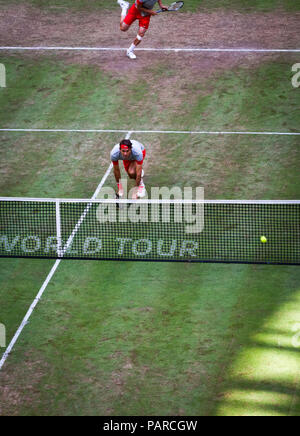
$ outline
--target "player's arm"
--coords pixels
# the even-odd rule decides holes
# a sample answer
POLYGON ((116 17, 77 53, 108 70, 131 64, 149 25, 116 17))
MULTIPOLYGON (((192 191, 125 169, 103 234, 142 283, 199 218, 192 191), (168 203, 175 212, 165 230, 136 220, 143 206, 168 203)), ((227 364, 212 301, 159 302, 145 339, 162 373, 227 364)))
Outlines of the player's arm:
POLYGON ((163 5, 161 0, 158 0, 159 5, 162 10, 167 9, 168 9, 167 6, 165 6, 163 5))
POLYGON ((142 168, 142 166, 143 162, 140 163, 140 165, 137 161, 136 164, 136 186, 139 186, 141 182, 142 168))
POLYGON ((115 179, 117 183, 118 190, 117 194, 118 193, 119 198, 123 196, 124 194, 123 185, 122 187, 121 180, 121 176, 120 169, 118 161, 112 161, 113 165, 115 179))
POLYGON ((119 182, 121 178, 120 168, 119 165, 118 161, 112 161, 113 165, 114 175, 117 183, 119 183, 119 182))

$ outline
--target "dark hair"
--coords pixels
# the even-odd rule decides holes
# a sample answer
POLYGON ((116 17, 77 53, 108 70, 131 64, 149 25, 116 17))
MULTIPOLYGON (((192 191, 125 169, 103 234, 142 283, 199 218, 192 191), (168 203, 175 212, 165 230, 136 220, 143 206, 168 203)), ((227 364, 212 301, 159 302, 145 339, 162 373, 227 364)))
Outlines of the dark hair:
POLYGON ((132 146, 132 142, 128 139, 123 139, 120 143, 120 147, 121 145, 125 145, 128 146, 131 150, 132 146))

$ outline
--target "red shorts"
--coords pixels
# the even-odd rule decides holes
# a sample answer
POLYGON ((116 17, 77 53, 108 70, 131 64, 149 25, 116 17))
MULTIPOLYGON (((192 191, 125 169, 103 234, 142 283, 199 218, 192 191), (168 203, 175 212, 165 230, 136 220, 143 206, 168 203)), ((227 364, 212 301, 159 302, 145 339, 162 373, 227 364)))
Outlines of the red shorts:
MULTIPOLYGON (((129 168, 129 167, 131 163, 131 162, 135 162, 137 161, 127 160, 123 160, 123 164, 126 171, 127 173, 129 168)), ((143 155, 143 159, 145 159, 146 151, 146 149, 145 149, 142 151, 143 155)), ((143 163, 143 162, 144 161, 140 162, 143 163)))
POLYGON ((129 10, 123 22, 129 26, 136 20, 138 19, 139 21, 139 26, 144 28, 147 29, 148 29, 150 21, 150 15, 145 17, 141 15, 135 6, 135 4, 133 4, 129 10))

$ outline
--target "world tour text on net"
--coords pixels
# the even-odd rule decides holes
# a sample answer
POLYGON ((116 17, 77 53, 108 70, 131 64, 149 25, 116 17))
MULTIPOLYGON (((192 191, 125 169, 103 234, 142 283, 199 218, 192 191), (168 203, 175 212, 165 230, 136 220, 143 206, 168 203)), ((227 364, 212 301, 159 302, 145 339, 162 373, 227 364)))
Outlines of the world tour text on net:
POLYGON ((134 200, 21 199, 1 197, 0 202, 0 257, 62 258, 69 259, 157 261, 215 262, 279 264, 300 265, 300 201, 226 200, 180 201, 134 200), (121 203, 125 208, 118 208, 121 203))

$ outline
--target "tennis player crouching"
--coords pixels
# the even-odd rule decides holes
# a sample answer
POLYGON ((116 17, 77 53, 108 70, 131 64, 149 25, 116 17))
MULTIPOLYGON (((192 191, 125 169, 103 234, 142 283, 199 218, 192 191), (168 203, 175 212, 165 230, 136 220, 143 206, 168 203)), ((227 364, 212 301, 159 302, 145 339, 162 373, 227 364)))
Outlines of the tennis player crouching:
POLYGON ((119 143, 114 146, 111 152, 111 160, 113 164, 115 178, 117 183, 118 189, 118 196, 121 198, 124 194, 123 188, 121 182, 121 175, 118 161, 123 159, 123 164, 126 171, 129 177, 130 178, 135 180, 137 188, 133 195, 133 199, 145 197, 145 186, 143 180, 144 172, 142 167, 144 159, 146 154, 146 150, 143 144, 135 140, 124 139, 119 143))
POLYGON ((167 7, 163 6, 161 0, 135 0, 135 2, 128 11, 129 5, 128 1, 122 0, 116 0, 122 9, 121 15, 120 28, 121 31, 127 31, 135 20, 139 20, 139 28, 138 33, 134 41, 131 45, 127 51, 127 56, 131 59, 136 59, 136 55, 134 54, 134 50, 138 44, 139 45, 147 30, 149 26, 151 16, 156 15, 158 13, 152 10, 157 2, 158 2, 161 9, 167 9, 167 7))

